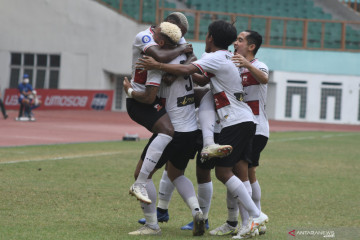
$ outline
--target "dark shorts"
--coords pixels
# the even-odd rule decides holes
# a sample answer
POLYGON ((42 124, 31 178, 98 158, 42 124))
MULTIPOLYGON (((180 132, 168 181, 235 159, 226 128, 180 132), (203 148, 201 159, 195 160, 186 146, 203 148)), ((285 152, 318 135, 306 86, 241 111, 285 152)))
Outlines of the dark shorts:
POLYGON ((131 119, 148 129, 148 130, 152 132, 152 129, 157 120, 167 113, 165 109, 162 105, 160 100, 157 96, 153 104, 147 104, 141 103, 131 98, 127 98, 126 101, 127 111, 131 119))
POLYGON ((230 145, 234 148, 232 152, 229 156, 222 158, 215 158, 208 160, 207 167, 211 169, 216 166, 223 167, 234 167, 237 162, 245 155, 250 148, 249 144, 251 143, 251 140, 255 133, 256 129, 256 125, 252 122, 245 122, 224 128, 222 130, 219 137, 218 144, 223 145, 230 145))
POLYGON ((259 163, 260 155, 262 151, 265 147, 268 141, 268 137, 266 137, 262 135, 255 135, 252 142, 252 148, 251 159, 251 163, 249 164, 249 168, 259 166, 259 163))
MULTIPOLYGON (((170 161, 177 169, 181 170, 185 170, 188 164, 189 160, 194 158, 197 150, 196 145, 197 136, 199 135, 199 131, 198 130, 191 132, 175 132, 172 140, 165 149, 155 168, 160 168, 164 166, 167 161, 170 161)), ((146 154, 147 149, 150 144, 157 135, 153 134, 148 143, 142 152, 141 159, 144 159, 146 154)))

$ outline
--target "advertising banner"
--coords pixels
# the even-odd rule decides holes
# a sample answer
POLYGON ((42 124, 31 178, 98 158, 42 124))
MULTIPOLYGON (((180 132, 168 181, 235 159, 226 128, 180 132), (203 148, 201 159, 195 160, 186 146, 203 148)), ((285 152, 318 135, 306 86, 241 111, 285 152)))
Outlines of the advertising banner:
MULTIPOLYGON (((112 107, 113 98, 114 90, 69 90, 47 89, 36 89, 38 99, 42 102, 38 110, 104 110, 110 111, 112 107)), ((14 110, 19 109, 20 105, 18 101, 19 95, 18 89, 5 89, 5 95, 3 99, 6 109, 10 109, 14 110)))

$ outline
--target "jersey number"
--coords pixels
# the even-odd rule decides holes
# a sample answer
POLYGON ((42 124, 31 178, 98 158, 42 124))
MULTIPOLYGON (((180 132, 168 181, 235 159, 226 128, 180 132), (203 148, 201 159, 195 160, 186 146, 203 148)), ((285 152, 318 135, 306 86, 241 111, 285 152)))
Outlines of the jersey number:
MULTIPOLYGON (((189 85, 188 86, 186 83, 185 88, 187 91, 191 91, 193 89, 191 76, 184 76, 184 80, 188 80, 189 81, 189 85)), ((183 60, 179 62, 181 63, 179 64, 184 64, 185 62, 185 60, 183 60)))

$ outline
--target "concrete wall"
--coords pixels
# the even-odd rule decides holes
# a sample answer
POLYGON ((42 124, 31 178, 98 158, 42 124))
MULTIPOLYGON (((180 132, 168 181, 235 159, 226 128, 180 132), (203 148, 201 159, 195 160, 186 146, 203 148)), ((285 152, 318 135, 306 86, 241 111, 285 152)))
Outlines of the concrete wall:
POLYGON ((11 52, 61 54, 61 60, 59 88, 64 89, 115 89, 114 84, 104 75, 104 70, 118 74, 131 74, 131 45, 136 34, 147 27, 139 24, 92 0, 0 0, 0 85, 2 89, 8 88, 10 80, 10 62, 11 52))
POLYGON ((359 116, 360 90, 360 77, 356 76, 338 75, 299 73, 276 71, 272 75, 270 81, 271 89, 268 93, 268 106, 271 105, 270 109, 268 109, 269 118, 279 120, 292 120, 312 122, 337 123, 356 124, 360 124, 359 116), (288 87, 293 87, 305 88, 306 97, 305 111, 305 115, 300 118, 300 108, 301 102, 300 94, 292 94, 292 99, 290 116, 286 116, 286 112, 287 94, 289 94, 288 87), (324 91, 334 91, 339 91, 339 119, 336 118, 336 110, 335 97, 331 95, 326 97, 323 96, 324 91), (275 85, 276 92, 271 91, 275 85), (325 116, 321 116, 322 109, 324 112, 325 116), (326 104, 322 102, 322 95, 326 104))

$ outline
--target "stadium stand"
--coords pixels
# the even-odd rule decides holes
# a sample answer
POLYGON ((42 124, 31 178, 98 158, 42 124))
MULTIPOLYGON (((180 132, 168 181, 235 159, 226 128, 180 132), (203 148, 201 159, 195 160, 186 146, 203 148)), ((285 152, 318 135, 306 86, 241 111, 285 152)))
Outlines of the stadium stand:
MULTIPOLYGON (((182 11, 187 15, 190 27, 186 39, 205 40, 208 25, 215 19, 223 19, 229 21, 233 20, 231 14, 237 14, 235 25, 239 29, 251 29, 257 31, 265 37, 267 33, 267 22, 270 16, 270 26, 268 34, 268 41, 264 45, 278 47, 303 48, 327 49, 360 50, 360 24, 347 24, 345 28, 345 35, 344 48, 342 45, 343 24, 339 21, 331 21, 335 20, 331 13, 323 10, 316 0, 259 0, 255 1, 249 0, 224 0, 220 1, 216 0, 148 0, 101 0, 106 4, 119 11, 140 22, 153 24, 156 23, 157 5, 161 8, 169 9, 162 12, 162 17, 168 14, 170 9, 177 9, 177 11, 182 11), (200 12, 198 31, 198 36, 196 36, 196 15, 195 10, 200 12)), ((343 2, 346 6, 353 7, 357 7, 358 0, 351 0, 351 2, 340 0, 337 3, 343 2)))

